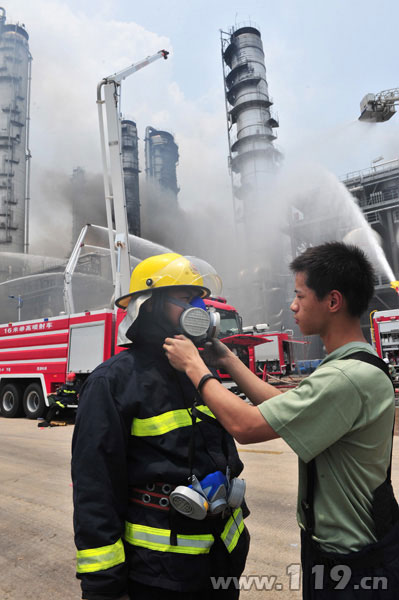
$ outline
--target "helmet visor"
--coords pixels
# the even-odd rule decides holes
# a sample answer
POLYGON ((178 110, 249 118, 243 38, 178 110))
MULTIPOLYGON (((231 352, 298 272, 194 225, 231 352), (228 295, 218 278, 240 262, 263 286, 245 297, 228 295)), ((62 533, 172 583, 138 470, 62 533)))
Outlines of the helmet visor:
POLYGON ((183 258, 186 258, 200 275, 203 282, 203 286, 209 290, 211 296, 216 296, 221 294, 222 290, 222 281, 216 271, 209 263, 202 259, 192 256, 186 256, 183 258))

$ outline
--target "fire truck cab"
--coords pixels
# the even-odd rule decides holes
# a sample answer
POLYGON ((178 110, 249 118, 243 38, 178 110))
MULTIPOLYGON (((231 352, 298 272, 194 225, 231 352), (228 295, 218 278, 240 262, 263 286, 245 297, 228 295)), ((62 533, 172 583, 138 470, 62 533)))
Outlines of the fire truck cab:
POLYGON ((242 324, 242 318, 234 307, 228 304, 225 298, 219 296, 207 298, 204 301, 207 307, 211 307, 219 313, 220 317, 220 333, 218 337, 221 339, 233 335, 243 333, 242 324))

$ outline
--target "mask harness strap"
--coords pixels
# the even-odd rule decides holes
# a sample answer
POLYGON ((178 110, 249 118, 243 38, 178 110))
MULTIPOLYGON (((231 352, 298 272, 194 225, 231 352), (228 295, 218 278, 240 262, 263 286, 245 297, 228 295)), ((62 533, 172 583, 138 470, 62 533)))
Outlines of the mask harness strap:
POLYGON ((199 308, 200 308, 206 311, 206 306, 203 300, 199 296, 195 296, 190 303, 187 303, 180 300, 176 298, 168 296, 167 297, 166 295, 165 300, 170 303, 180 307, 186 310, 194 307, 199 308))
POLYGON ((168 296, 166 296, 165 299, 168 302, 175 305, 185 309, 193 308, 191 307, 193 306, 176 298, 168 296))

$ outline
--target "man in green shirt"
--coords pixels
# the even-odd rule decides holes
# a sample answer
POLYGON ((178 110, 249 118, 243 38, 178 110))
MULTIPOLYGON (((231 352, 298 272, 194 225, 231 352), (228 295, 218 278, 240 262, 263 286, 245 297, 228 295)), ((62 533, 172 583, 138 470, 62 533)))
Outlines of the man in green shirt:
POLYGON ((390 467, 394 410, 393 388, 384 364, 364 338, 359 319, 366 310, 373 294, 373 269, 363 252, 358 247, 332 242, 308 249, 290 264, 295 276, 295 297, 291 305, 295 320, 304 335, 320 335, 328 354, 316 370, 295 389, 283 393, 254 376, 234 354, 219 342, 215 342, 207 358, 227 370, 254 405, 250 406, 219 385, 190 341, 182 336, 165 339, 164 349, 173 366, 186 372, 208 406, 228 431, 242 444, 265 441, 281 436, 299 456, 298 520, 302 537, 303 596, 306 600, 322 600, 331 598, 371 600, 399 598, 399 513, 390 482, 390 467))

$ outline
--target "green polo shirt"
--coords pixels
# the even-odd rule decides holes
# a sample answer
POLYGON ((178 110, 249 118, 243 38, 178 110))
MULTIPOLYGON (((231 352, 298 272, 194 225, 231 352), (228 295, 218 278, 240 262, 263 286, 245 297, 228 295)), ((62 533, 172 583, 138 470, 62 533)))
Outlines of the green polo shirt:
POLYGON ((294 389, 273 397, 258 406, 261 413, 269 424, 289 445, 299 457, 298 522, 302 529, 304 521, 300 503, 306 494, 306 463, 315 457, 317 474, 314 499, 315 526, 314 537, 325 550, 342 553, 358 550, 376 540, 371 512, 372 492, 385 480, 390 458, 392 429, 394 414, 394 398, 392 385, 387 376, 378 367, 353 359, 339 360, 359 350, 375 354, 371 346, 361 342, 352 342, 335 350, 324 359, 315 372, 305 379, 294 389))

